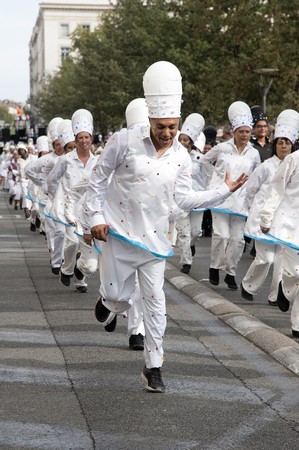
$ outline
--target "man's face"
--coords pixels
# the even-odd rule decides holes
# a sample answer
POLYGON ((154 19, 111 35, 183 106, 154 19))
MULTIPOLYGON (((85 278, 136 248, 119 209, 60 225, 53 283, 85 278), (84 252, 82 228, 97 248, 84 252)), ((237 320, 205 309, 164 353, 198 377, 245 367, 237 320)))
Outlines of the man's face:
POLYGON ((157 150, 162 149, 166 149, 172 146, 175 137, 178 131, 179 125, 179 118, 166 118, 164 119, 150 118, 151 136, 154 145, 157 150))
POLYGON ((63 155, 64 153, 64 149, 59 139, 56 139, 53 143, 54 153, 59 156, 63 155))
POLYGON ((254 132, 257 137, 260 138, 267 136, 268 132, 268 125, 266 121, 265 120, 261 120, 259 121, 258 121, 254 128, 254 132))
POLYGON ((76 136, 75 141, 77 148, 77 150, 82 151, 89 151, 91 147, 92 143, 92 139, 91 135, 87 132, 84 131, 79 133, 76 136))

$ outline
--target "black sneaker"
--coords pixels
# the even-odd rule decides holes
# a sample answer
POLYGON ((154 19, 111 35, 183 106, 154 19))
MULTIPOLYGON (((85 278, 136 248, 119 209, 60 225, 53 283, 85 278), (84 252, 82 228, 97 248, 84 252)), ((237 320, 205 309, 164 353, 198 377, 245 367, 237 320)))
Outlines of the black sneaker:
POLYGON ((70 286, 70 282, 72 275, 67 275, 60 271, 60 279, 61 283, 65 285, 66 286, 70 286))
POLYGON ((41 225, 41 221, 40 221, 39 217, 36 217, 35 224, 36 228, 39 229, 41 225))
POLYGON ((84 276, 84 274, 78 269, 77 265, 77 261, 80 257, 82 255, 78 254, 77 253, 76 259, 76 263, 74 269, 74 273, 77 279, 79 280, 83 280, 84 276))
POLYGON ((219 269, 211 268, 209 270, 209 282, 214 285, 218 285, 219 283, 219 269))
POLYGON ((161 369, 159 368, 152 368, 148 369, 145 366, 141 375, 146 384, 145 388, 149 391, 151 392, 164 393, 165 391, 165 386, 162 380, 161 369))
POLYGON ((88 287, 86 286, 77 286, 76 289, 77 292, 80 293, 87 293, 88 291, 88 287))
POLYGON ((60 267, 51 267, 51 270, 53 274, 58 275, 59 275, 60 271, 60 267))
POLYGON ((283 292, 282 286, 282 282, 280 280, 279 286, 277 298, 277 301, 279 309, 284 312, 288 311, 290 302, 289 301, 285 296, 283 292))
POLYGON ((36 230, 36 225, 35 224, 31 222, 30 227, 30 231, 35 232, 36 230))
POLYGON ((292 329, 292 333, 293 337, 299 338, 299 331, 295 330, 292 329))
POLYGON ((235 280, 235 277, 232 275, 227 274, 224 279, 224 281, 228 286, 229 289, 236 290, 238 289, 238 287, 235 280))
POLYGON ((129 348, 133 350, 144 350, 144 338, 142 334, 140 333, 138 334, 132 334, 129 339, 129 348))
POLYGON ((104 327, 105 329, 105 331, 109 332, 113 332, 115 330, 117 322, 117 316, 116 313, 112 321, 104 327))
POLYGON ((188 274, 190 272, 191 266, 190 264, 184 264, 181 270, 179 270, 183 273, 188 274))
POLYGON ((95 313, 96 319, 100 322, 105 322, 108 318, 110 314, 110 310, 103 305, 102 301, 102 297, 100 297, 97 302, 95 308, 95 313))
POLYGON ((191 245, 193 246, 190 246, 192 257, 195 255, 196 251, 195 245, 191 245))
POLYGON ((243 286, 241 282, 241 295, 243 299, 244 297, 244 299, 249 301, 253 301, 253 295, 246 291, 243 286))

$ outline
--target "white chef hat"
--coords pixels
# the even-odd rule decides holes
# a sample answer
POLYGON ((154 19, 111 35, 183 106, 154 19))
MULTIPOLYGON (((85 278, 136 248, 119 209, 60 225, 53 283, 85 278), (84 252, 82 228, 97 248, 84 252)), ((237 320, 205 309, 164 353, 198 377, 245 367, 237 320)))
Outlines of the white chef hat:
POLYGON ((296 110, 288 109, 283 111, 278 115, 275 127, 274 135, 274 139, 279 138, 286 138, 290 140, 293 144, 298 139, 299 133, 299 114, 296 110))
POLYGON ((59 123, 58 127, 58 131, 59 139, 63 147, 64 147, 70 142, 76 141, 75 140, 75 136, 73 132, 72 125, 72 121, 69 119, 64 119, 63 121, 59 123))
POLYGON ((202 132, 201 132, 198 137, 194 142, 194 146, 201 151, 203 151, 206 143, 206 137, 204 133, 202 132))
POLYGON ((130 102, 127 106, 125 113, 127 126, 127 129, 133 129, 139 127, 143 125, 149 125, 149 115, 147 106, 145 98, 136 98, 130 102))
POLYGON ((73 113, 71 121, 72 121, 72 126, 73 132, 75 136, 79 133, 82 132, 88 132, 91 136, 93 133, 93 117, 91 113, 88 110, 84 109, 79 109, 73 113))
POLYGON ((39 136, 36 141, 36 145, 38 153, 43 152, 50 152, 50 150, 48 136, 44 135, 43 136, 39 136))
POLYGON ((199 136, 203 129, 205 125, 205 121, 202 115, 197 113, 192 113, 186 118, 182 126, 180 133, 186 134, 186 135, 190 137, 193 142, 195 142, 199 136))
POLYGON ((253 120, 251 110, 249 106, 245 103, 241 101, 237 101, 233 103, 229 106, 228 112, 228 116, 229 120, 231 123, 233 131, 242 126, 247 126, 251 128, 252 128, 253 124, 253 120))
POLYGON ((176 66, 169 62, 165 61, 160 61, 151 65, 146 71, 143 78, 143 87, 150 118, 178 118, 181 114, 182 81, 180 72, 176 66))
POLYGON ((23 143, 22 142, 18 142, 17 146, 17 150, 22 149, 26 151, 27 153, 28 151, 27 146, 23 143))
POLYGON ((48 132, 50 136, 52 142, 53 142, 59 138, 58 133, 58 127, 59 123, 63 120, 61 117, 55 117, 49 122, 48 127, 48 132))

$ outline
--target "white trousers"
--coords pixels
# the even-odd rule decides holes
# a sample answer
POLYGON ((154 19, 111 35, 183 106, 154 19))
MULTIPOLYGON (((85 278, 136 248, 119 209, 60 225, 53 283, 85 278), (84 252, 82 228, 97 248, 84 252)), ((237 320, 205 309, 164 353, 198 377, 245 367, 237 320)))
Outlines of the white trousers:
POLYGON ((47 238, 47 244, 50 251, 51 257, 51 263, 52 267, 61 267, 62 263, 64 251, 65 233, 65 225, 58 222, 53 221, 53 220, 46 216, 45 217, 45 230, 47 238))
POLYGON ((138 277, 136 273, 135 286, 136 286, 135 291, 133 295, 133 302, 128 312, 128 335, 131 336, 132 334, 136 335, 140 333, 144 336, 145 333, 143 319, 143 313, 141 297, 140 289, 138 281, 138 277))
POLYGON ((243 288, 252 295, 258 294, 257 293, 264 283, 273 264, 273 273, 268 298, 271 301, 276 301, 278 289, 278 285, 281 279, 281 246, 255 240, 256 256, 242 281, 243 288))
POLYGON ((195 244, 196 240, 202 235, 202 226, 203 212, 192 212, 187 215, 189 216, 176 220, 177 238, 177 245, 180 250, 181 254, 180 263, 184 264, 188 264, 192 265, 192 256, 190 246, 195 244))
MULTIPOLYGON (((74 269, 76 262, 76 257, 79 250, 79 236, 75 232, 75 228, 73 227, 65 226, 65 234, 64 257, 64 261, 61 267, 61 271, 66 275, 74 275, 74 269)), ((83 286, 87 286, 85 280, 85 276, 82 280, 78 280, 75 276, 74 278, 74 284, 76 287, 83 286)))
POLYGON ((283 292, 287 299, 292 303, 291 316, 291 325, 293 330, 299 331, 299 251, 286 246, 282 246, 282 284, 283 292))
POLYGON ((103 246, 103 252, 100 265, 100 277, 101 281, 100 292, 101 296, 105 299, 105 306, 114 313, 119 314, 129 309, 132 304, 134 299, 136 270, 140 289, 140 297, 142 306, 145 334, 144 349, 145 363, 147 368, 161 367, 163 363, 163 338, 166 326, 166 312, 165 297, 163 289, 165 264, 165 259, 156 258, 147 251, 112 237, 108 234, 107 241, 103 246))
POLYGON ((228 214, 220 213, 212 211, 213 223, 213 230, 211 246, 211 262, 210 267, 223 270, 228 274, 235 276, 238 263, 243 253, 244 245, 244 236, 245 218, 228 214))

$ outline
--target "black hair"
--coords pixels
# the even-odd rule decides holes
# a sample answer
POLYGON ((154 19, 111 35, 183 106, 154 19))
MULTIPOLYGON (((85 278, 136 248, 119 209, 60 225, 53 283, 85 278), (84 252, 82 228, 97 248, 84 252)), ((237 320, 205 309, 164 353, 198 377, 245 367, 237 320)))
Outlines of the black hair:
POLYGON ((284 137, 278 137, 274 139, 272 143, 272 153, 277 156, 276 148, 277 142, 280 138, 281 139, 287 142, 287 143, 290 142, 292 146, 291 149, 291 153, 293 153, 296 149, 293 143, 288 138, 284 137))

